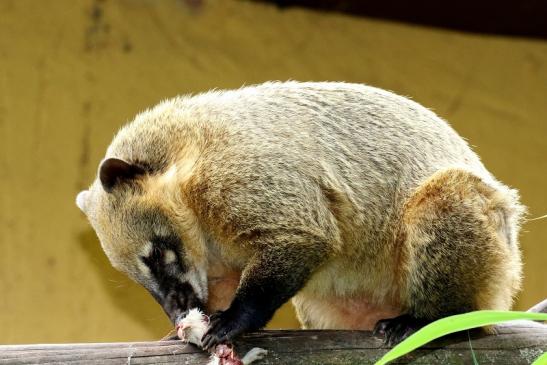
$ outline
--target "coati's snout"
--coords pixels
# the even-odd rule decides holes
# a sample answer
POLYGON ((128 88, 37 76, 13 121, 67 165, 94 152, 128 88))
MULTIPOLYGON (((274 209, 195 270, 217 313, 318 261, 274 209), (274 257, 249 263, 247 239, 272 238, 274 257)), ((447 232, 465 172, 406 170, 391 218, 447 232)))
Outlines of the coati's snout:
POLYGON ((79 193, 76 201, 81 210, 86 214, 100 241, 104 251, 115 268, 123 272, 146 288, 161 306, 172 321, 191 308, 203 308, 202 303, 207 300, 207 280, 204 268, 196 264, 188 257, 184 243, 177 229, 177 225, 167 203, 170 197, 168 187, 151 191, 147 186, 146 181, 152 174, 139 167, 120 159, 110 158, 102 162, 97 179, 90 189, 79 193))
POLYGON ((202 286, 194 273, 194 270, 189 270, 184 263, 180 250, 181 245, 177 237, 157 237, 150 242, 151 247, 147 255, 139 258, 148 270, 146 279, 141 282, 147 289, 162 307, 173 323, 185 312, 190 309, 195 308, 203 309, 203 305, 202 300, 204 296, 200 289, 202 286), (197 289, 201 293, 196 293, 197 289))

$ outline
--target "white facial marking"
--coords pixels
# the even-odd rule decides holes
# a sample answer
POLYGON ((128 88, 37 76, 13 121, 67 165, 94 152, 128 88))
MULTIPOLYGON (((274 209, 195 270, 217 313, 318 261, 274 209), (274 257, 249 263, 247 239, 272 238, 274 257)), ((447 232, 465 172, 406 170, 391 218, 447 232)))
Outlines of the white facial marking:
POLYGON ((152 275, 151 274, 149 267, 145 264, 139 259, 138 261, 137 259, 137 267, 140 272, 144 277, 148 278, 152 275))
POLYGON ((143 245, 143 246, 141 250, 140 256, 145 257, 149 257, 152 252, 153 246, 152 242, 148 241, 143 245))
POLYGON ((172 263, 176 261, 176 254, 171 250, 166 250, 164 254, 164 263, 167 265, 172 263))
POLYGON ((89 191, 85 190, 79 193, 76 198, 76 204, 79 208, 81 211, 85 213, 85 207, 89 193, 89 191))

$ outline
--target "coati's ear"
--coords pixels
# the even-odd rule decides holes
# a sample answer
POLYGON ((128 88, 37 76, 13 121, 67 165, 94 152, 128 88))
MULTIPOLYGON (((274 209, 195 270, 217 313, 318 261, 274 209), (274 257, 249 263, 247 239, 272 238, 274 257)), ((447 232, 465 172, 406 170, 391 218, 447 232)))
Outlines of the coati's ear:
POLYGON ((102 162, 99 171, 99 177, 103 187, 106 192, 111 192, 117 184, 130 181, 134 179, 139 175, 145 174, 145 170, 141 167, 129 163, 121 159, 115 158, 108 158, 102 162))
POLYGON ((77 196, 76 200, 76 204, 80 209, 82 212, 86 213, 86 204, 89 193, 89 191, 85 190, 83 191, 81 191, 77 196))

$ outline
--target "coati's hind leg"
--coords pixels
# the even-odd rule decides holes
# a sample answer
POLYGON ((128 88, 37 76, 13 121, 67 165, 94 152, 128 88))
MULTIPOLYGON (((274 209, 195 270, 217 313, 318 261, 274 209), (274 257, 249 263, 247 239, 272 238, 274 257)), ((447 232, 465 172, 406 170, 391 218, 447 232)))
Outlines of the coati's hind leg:
POLYGON ((403 316, 379 321, 375 329, 376 333, 384 334, 387 342, 391 344, 397 343, 427 323, 446 316, 475 310, 488 309, 506 310, 510 308, 514 296, 520 286, 521 266, 520 254, 516 240, 519 219, 523 209, 518 203, 516 193, 505 187, 493 188, 471 173, 457 168, 438 172, 421 185, 407 203, 403 214, 401 254, 402 258, 401 283, 406 312, 403 316))

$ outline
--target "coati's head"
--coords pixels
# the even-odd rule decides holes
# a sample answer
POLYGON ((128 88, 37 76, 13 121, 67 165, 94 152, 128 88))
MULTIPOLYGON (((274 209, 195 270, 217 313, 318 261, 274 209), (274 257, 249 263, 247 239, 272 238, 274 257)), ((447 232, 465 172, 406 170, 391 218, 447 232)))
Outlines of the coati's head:
MULTIPOLYGON (((173 322, 188 309, 202 306, 207 301, 207 283, 204 254, 200 251, 200 247, 194 247, 185 242, 188 233, 185 227, 191 224, 180 200, 179 172, 185 168, 172 163, 154 164, 152 169, 149 162, 130 161, 128 156, 145 154, 135 149, 144 148, 142 140, 137 139, 133 147, 123 141, 120 148, 116 148, 116 138, 107 153, 107 158, 101 162, 96 180, 89 189, 77 194, 77 205, 86 215, 97 235, 105 252, 113 266, 144 286, 160 304, 173 322), (131 151, 118 154, 117 150, 131 151), (121 154, 124 158, 113 157, 121 154)), ((160 140, 157 146, 167 145, 160 140)), ((147 157, 152 154, 148 150, 147 157)))

